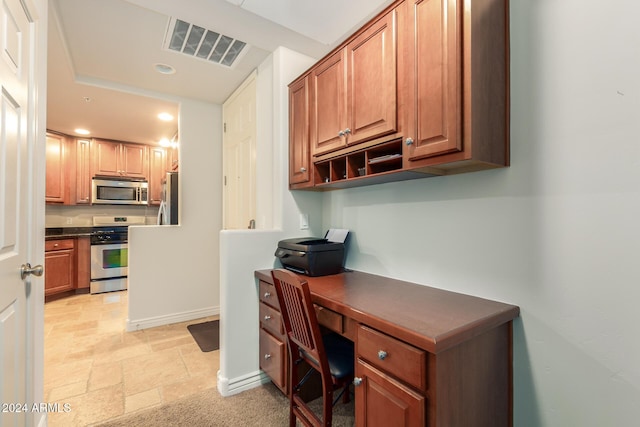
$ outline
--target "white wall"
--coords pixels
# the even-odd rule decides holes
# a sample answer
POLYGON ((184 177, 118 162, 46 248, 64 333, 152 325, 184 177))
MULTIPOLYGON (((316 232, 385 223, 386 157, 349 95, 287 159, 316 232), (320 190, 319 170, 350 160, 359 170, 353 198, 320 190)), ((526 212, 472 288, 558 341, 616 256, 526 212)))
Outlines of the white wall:
POLYGON ((180 104, 179 122, 180 160, 179 192, 180 196, 179 219, 180 224, 175 226, 133 226, 129 228, 129 311, 127 329, 132 330, 198 318, 219 313, 220 308, 219 287, 219 232, 222 226, 221 139, 221 106, 190 100, 183 100, 180 104))
POLYGON ((265 379, 259 370, 258 326, 258 290, 254 274, 254 270, 274 267, 277 263, 274 254, 278 241, 284 238, 321 234, 322 220, 321 195, 316 193, 292 193, 288 191, 288 84, 316 61, 284 48, 279 48, 259 67, 257 78, 258 117, 257 142, 257 191, 258 195, 257 213, 258 223, 272 224, 273 229, 243 230, 225 230, 220 233, 221 339, 220 370, 218 374, 218 389, 222 395, 230 395, 258 385, 265 379), (299 230, 299 216, 301 212, 309 214, 310 230, 299 230))
POLYGON ((615 0, 606 4, 573 0, 559 2, 511 0, 511 168, 331 192, 324 195, 324 227, 343 227, 352 230, 347 267, 517 304, 523 311, 514 326, 514 426, 637 426, 640 413, 640 341, 638 337, 640 286, 640 227, 640 143, 640 29, 637 25, 640 7, 637 3, 615 0))

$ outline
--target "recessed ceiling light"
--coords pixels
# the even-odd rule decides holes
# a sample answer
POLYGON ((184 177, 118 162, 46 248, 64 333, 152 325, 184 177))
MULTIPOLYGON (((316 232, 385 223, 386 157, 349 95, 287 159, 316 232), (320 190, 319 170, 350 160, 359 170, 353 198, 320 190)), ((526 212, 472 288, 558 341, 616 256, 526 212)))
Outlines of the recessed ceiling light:
POLYGON ((176 70, 171 66, 166 64, 159 63, 155 63, 157 64, 154 64, 154 69, 158 72, 162 74, 175 74, 176 70))
POLYGON ((80 128, 74 129, 75 133, 82 135, 89 135, 90 133, 90 131, 80 128))
POLYGON ((158 118, 163 121, 172 121, 174 117, 170 114, 166 112, 165 112, 158 114, 158 118))

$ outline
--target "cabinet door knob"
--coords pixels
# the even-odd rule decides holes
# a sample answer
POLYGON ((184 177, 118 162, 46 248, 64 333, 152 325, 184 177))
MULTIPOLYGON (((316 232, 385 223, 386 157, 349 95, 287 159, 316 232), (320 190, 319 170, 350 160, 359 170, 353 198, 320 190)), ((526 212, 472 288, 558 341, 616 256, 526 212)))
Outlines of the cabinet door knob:
POLYGON ((379 350, 378 353, 378 358, 381 360, 385 360, 388 355, 388 353, 387 352, 383 350, 379 350))
POLYGON ((267 360, 271 358, 271 354, 268 354, 268 353, 264 355, 264 359, 267 360))
POLYGON ((358 377, 355 377, 353 381, 354 386, 360 386, 362 383, 362 378, 358 377))
POLYGON ((301 167, 300 170, 300 172, 304 173, 305 172, 308 170, 304 167, 301 167))
POLYGON ((270 298, 271 294, 270 292, 265 292, 264 294, 264 298, 270 298))
POLYGON ((342 137, 345 136, 345 132, 341 130, 340 130, 338 134, 338 136, 342 137))
POLYGON ((344 131, 344 134, 351 134, 351 130, 350 128, 346 128, 344 131))
POLYGON ((406 138, 405 142, 407 146, 412 145, 414 141, 413 140, 411 137, 407 137, 409 138, 406 138))
POLYGON ((269 315, 265 315, 264 318, 265 321, 267 321, 271 319, 271 316, 269 315))

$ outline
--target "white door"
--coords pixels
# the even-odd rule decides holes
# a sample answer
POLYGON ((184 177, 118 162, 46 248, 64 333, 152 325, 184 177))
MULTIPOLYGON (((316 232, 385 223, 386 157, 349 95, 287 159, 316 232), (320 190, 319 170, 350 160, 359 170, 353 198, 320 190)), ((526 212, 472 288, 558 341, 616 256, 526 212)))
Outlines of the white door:
POLYGON ((256 132, 256 76, 254 72, 229 98, 223 105, 223 121, 224 125, 223 144, 223 225, 224 229, 234 229, 249 228, 250 224, 255 224, 256 208, 256 174, 255 170, 256 132))
MULTIPOLYGON (((28 308, 32 300, 31 276, 22 281, 20 274, 21 266, 29 261, 30 253, 33 249, 33 220, 35 211, 33 201, 35 179, 31 175, 35 169, 32 165, 37 136, 35 77, 32 73, 35 50, 35 27, 31 21, 32 11, 26 12, 20 0, 3 0, 0 9, 0 217, 0 366, 1 377, 0 401, 4 404, 29 404, 33 397, 34 392, 28 384, 32 383, 33 349, 33 316, 28 308)), ((27 414, 11 407, 3 406, 0 416, 0 425, 5 426, 27 425, 27 414)))

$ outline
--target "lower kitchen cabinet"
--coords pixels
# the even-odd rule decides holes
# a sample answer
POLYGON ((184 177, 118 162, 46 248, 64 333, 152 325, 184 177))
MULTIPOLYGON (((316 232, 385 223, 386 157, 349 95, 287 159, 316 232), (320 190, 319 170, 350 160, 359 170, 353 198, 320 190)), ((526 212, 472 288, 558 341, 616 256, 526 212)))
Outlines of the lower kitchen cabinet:
POLYGON ((81 236, 76 239, 76 259, 77 263, 76 286, 77 290, 89 290, 90 286, 91 251, 90 246, 90 236, 81 236))
POLYGON ((76 289, 76 272, 75 249, 75 239, 61 239, 59 240, 50 240, 45 242, 45 296, 76 289))

